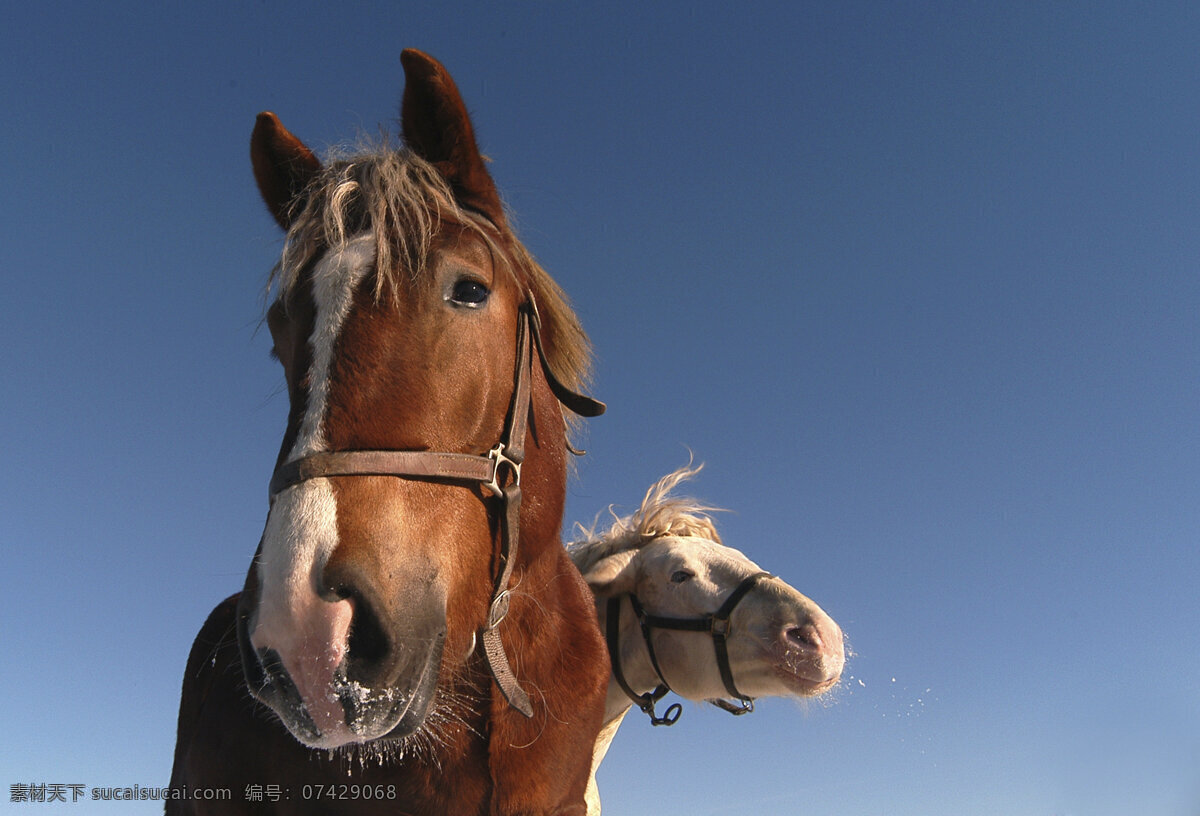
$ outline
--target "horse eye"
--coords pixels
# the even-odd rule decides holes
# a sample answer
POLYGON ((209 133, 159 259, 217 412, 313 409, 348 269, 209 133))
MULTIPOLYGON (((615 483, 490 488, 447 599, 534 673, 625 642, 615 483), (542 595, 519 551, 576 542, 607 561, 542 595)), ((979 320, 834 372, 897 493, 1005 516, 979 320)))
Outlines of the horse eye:
POLYGON ((694 577, 694 573, 688 570, 681 569, 672 573, 670 580, 673 584, 681 584, 694 577))
POLYGON ((482 305, 490 295, 489 289, 483 284, 467 277, 456 282, 450 295, 449 300, 458 305, 469 307, 477 307, 482 305))

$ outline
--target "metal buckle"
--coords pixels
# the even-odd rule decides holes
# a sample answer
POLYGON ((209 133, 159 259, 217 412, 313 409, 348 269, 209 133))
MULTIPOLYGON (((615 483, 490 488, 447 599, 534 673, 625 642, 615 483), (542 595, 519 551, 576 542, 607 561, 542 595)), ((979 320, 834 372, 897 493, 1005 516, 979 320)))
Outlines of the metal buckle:
POLYGON ((487 455, 494 462, 490 480, 483 483, 483 487, 490 491, 495 497, 503 497, 504 491, 499 482, 501 465, 506 464, 512 469, 514 477, 514 484, 520 485, 521 469, 521 462, 513 459, 504 453, 505 447, 504 443, 499 443, 490 450, 487 455))
POLYGON ((730 620, 727 618, 713 618, 711 622, 710 631, 713 636, 718 637, 726 637, 730 630, 730 620))

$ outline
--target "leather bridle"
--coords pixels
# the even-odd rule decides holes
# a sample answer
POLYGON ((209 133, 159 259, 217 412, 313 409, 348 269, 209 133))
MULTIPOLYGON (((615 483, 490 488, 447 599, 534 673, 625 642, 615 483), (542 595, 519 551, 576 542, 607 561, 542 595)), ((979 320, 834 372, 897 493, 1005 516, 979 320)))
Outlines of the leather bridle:
POLYGON ((708 632, 712 638, 718 667, 725 689, 737 703, 723 699, 713 699, 708 701, 734 715, 742 715, 754 711, 754 699, 740 692, 735 685, 726 642, 730 631, 730 618, 736 606, 759 581, 775 577, 765 572, 758 572, 742 580, 716 612, 694 618, 678 618, 647 614, 635 594, 627 594, 632 609, 638 621, 651 663, 660 682, 654 689, 644 694, 637 694, 627 682, 621 666, 619 636, 620 605, 623 595, 609 598, 607 604, 606 635, 614 677, 624 692, 650 719, 653 725, 673 725, 681 716, 682 706, 678 703, 671 704, 660 718, 656 713, 655 705, 672 690, 657 659, 651 636, 653 628, 681 631, 708 632))
POLYGON ((542 369, 553 394, 567 408, 580 416, 591 417, 604 413, 605 404, 566 388, 552 371, 540 339, 540 319, 531 296, 519 310, 515 382, 505 428, 499 441, 485 454, 400 450, 360 450, 317 453, 281 464, 273 474, 269 489, 272 502, 279 492, 309 479, 348 476, 384 476, 455 483, 478 484, 499 501, 500 539, 499 561, 487 621, 481 633, 485 659, 495 681, 508 703, 529 718, 533 713, 528 695, 520 688, 505 653, 498 629, 509 610, 510 596, 508 585, 517 558, 521 496, 521 469, 531 405, 532 354, 535 347, 542 369))

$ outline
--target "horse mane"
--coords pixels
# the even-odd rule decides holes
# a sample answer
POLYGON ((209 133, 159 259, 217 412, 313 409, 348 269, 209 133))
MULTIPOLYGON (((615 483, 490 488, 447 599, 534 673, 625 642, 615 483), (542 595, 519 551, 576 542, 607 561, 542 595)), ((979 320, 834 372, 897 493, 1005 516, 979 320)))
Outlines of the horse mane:
POLYGON ((581 539, 567 545, 572 559, 580 570, 585 573, 602 559, 618 552, 637 549, 660 537, 669 536, 696 536, 722 543, 710 514, 721 509, 699 503, 694 499, 669 495, 677 485, 691 478, 703 468, 703 464, 693 467, 689 464, 659 479, 648 489, 639 508, 629 516, 617 516, 611 504, 607 510, 614 520, 608 530, 599 534, 595 532, 600 520, 599 514, 589 529, 576 522, 575 526, 581 539))
POLYGON ((396 147, 383 140, 361 142, 356 149, 336 148, 293 203, 283 251, 267 282, 276 286, 281 300, 321 253, 343 249, 350 240, 370 228, 375 228, 375 296, 377 301, 407 273, 410 281, 418 281, 424 276, 436 233, 444 222, 463 226, 486 243, 498 267, 510 274, 519 286, 530 293, 539 310, 547 355, 557 377, 572 390, 581 390, 589 384, 592 359, 591 344, 562 289, 538 263, 510 229, 460 205, 448 183, 433 165, 404 146, 396 147))

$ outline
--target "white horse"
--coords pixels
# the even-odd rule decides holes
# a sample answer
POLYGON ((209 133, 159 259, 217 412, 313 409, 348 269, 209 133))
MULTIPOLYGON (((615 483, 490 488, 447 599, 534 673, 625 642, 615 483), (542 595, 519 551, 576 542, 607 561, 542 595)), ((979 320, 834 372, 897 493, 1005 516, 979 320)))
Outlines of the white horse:
POLYGON ((845 662, 842 630, 818 605, 781 580, 764 572, 741 552, 723 545, 708 512, 715 509, 669 494, 674 487, 700 470, 686 466, 660 479, 647 492, 639 509, 628 517, 618 517, 604 534, 579 527, 585 538, 568 546, 571 557, 595 594, 600 625, 608 641, 613 670, 608 689, 604 727, 597 738, 587 796, 588 816, 600 816, 600 803, 595 774, 625 714, 636 704, 658 725, 672 725, 682 710, 676 702, 660 716, 654 707, 670 690, 689 700, 712 702, 737 715, 753 710, 753 698, 768 696, 812 697, 836 686, 845 662))

